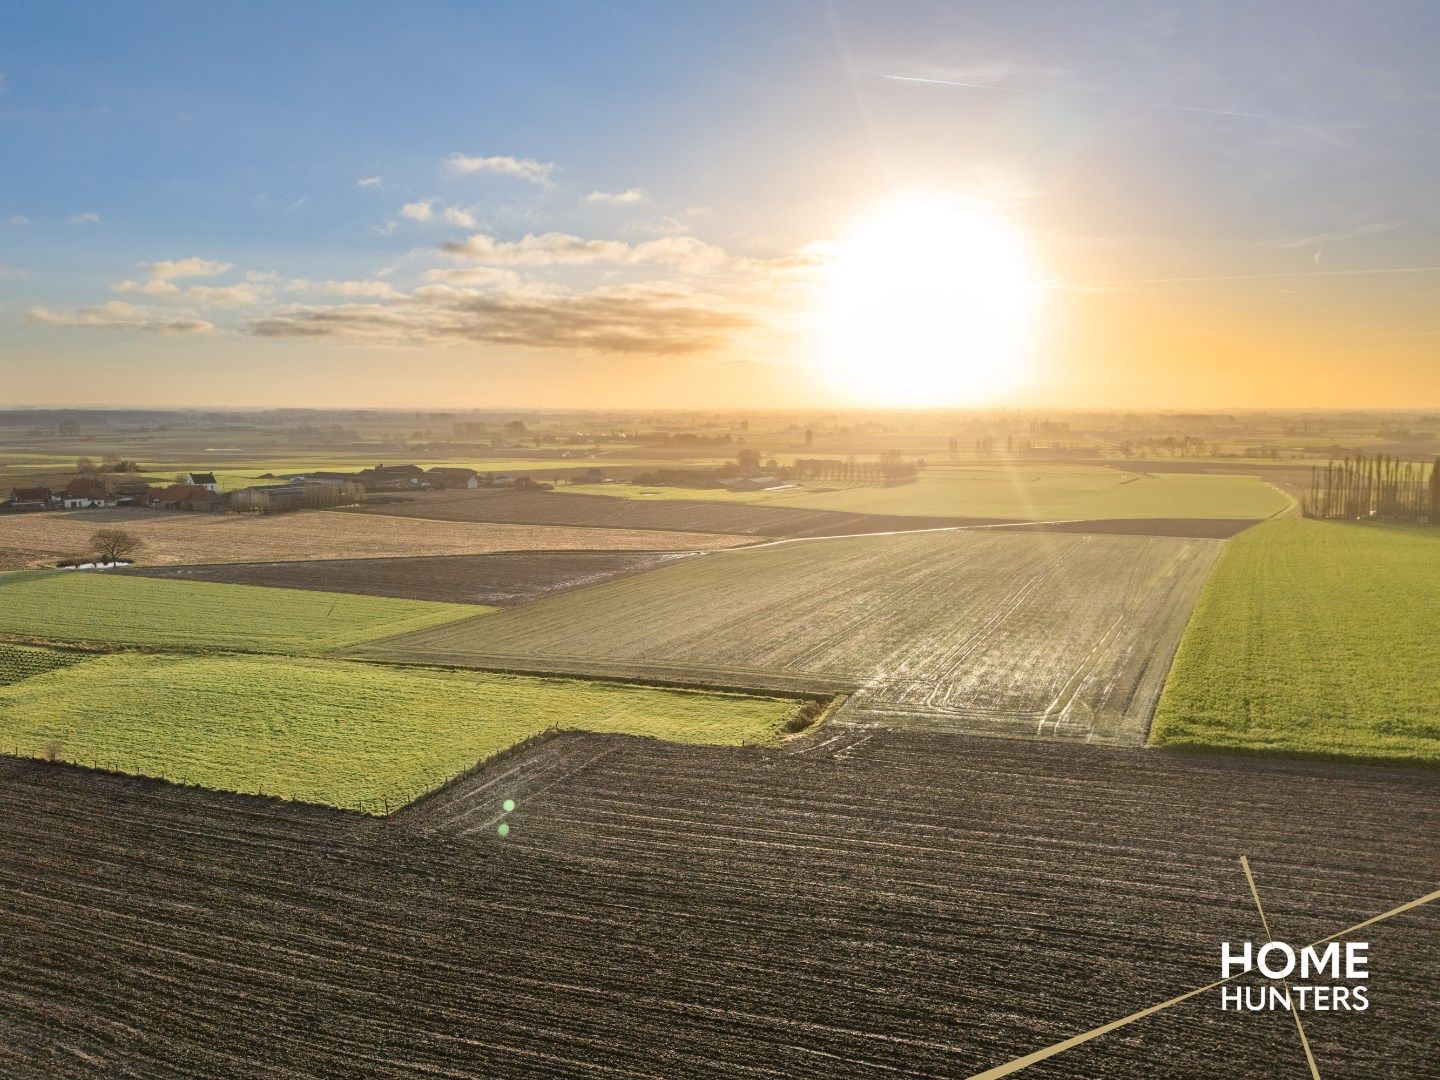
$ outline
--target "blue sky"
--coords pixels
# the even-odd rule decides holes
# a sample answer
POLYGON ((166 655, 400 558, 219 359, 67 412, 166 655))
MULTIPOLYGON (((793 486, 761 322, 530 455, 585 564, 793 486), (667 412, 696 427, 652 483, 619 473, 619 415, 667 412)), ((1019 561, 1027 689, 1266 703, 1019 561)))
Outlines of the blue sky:
POLYGON ((0 51, 0 364, 16 401, 103 400, 95 375, 121 363, 135 373, 124 400, 251 404, 334 399, 337 378, 353 383, 339 403, 429 403, 453 396, 510 403, 562 404, 788 404, 844 399, 813 361, 805 274, 875 206, 919 190, 992 206, 1027 237, 1054 295, 1026 399, 1066 401, 1088 387, 1099 404, 1280 403, 1278 388, 1300 377, 1335 387, 1385 354, 1374 403, 1412 401, 1417 385, 1439 403, 1437 293, 1440 263, 1439 6, 1427 4, 801 3, 543 4, 317 3, 0 3, 0 51), (411 374, 401 390, 388 381, 397 364, 411 374), (521 248, 526 236, 567 238, 521 248))

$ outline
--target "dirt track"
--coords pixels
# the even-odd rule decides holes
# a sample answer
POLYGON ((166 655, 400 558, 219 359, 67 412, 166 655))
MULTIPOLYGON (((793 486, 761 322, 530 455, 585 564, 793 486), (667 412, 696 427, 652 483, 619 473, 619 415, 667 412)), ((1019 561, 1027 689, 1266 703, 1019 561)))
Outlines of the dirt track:
POLYGON ((513 552, 487 555, 265 562, 134 569, 119 573, 173 579, 245 584, 497 606, 514 605, 548 595, 652 569, 692 556, 688 553, 566 552, 513 552))
MULTIPOLYGON (((389 822, 0 758, 0 1073, 9 1076, 217 1076, 970 1075, 1214 979, 1220 940, 1261 933, 1236 857, 1248 852, 1275 926, 1310 941, 1434 889, 1440 796, 1435 775, 879 732, 830 742, 783 754, 679 747, 625 737, 559 736, 543 770, 509 758, 507 779, 484 774, 389 822), (504 842, 483 819, 499 807, 448 816, 457 799, 484 783, 520 802, 504 842)), ((1363 1014, 1310 1014, 1306 1027, 1324 1077, 1437 1076, 1431 1003, 1440 944, 1440 913, 1432 905, 1370 929, 1373 1009, 1363 1014)), ((1289 1016, 1236 1017, 1207 995, 1056 1057, 1023 1077, 1302 1077, 1306 1068, 1289 1016)))

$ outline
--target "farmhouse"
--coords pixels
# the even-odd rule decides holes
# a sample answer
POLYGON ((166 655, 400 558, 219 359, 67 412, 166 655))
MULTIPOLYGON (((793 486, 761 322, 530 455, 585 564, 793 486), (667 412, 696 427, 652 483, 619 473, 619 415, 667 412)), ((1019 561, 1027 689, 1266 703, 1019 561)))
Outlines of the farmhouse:
POLYGON ((111 484, 109 489, 116 505, 128 505, 140 502, 145 498, 152 489, 150 484, 140 481, 119 481, 111 484))
POLYGON ((425 476, 431 486, 438 488, 450 488, 471 489, 480 487, 479 474, 474 470, 465 468, 443 467, 436 466, 427 470, 425 476))
POLYGON ((48 509, 54 506, 57 500, 55 496, 48 487, 15 488, 7 505, 10 509, 19 511, 48 509))
POLYGON ((396 466, 387 466, 382 463, 370 469, 362 470, 355 478, 365 486, 367 490, 392 490, 419 487, 423 485, 426 479, 425 472, 418 466, 411 464, 396 466))
POLYGON ((190 472, 185 475, 183 483, 187 485, 201 487, 213 493, 218 493, 218 482, 213 472, 190 472))
POLYGON ((69 482, 59 498, 64 508, 69 509, 112 506, 118 501, 107 489, 104 483, 99 480, 88 477, 77 477, 69 482))
POLYGON ((175 484, 161 489, 154 489, 137 499, 137 503, 160 509, 169 509, 195 511, 206 511, 222 509, 223 500, 217 493, 203 486, 184 484, 175 484))

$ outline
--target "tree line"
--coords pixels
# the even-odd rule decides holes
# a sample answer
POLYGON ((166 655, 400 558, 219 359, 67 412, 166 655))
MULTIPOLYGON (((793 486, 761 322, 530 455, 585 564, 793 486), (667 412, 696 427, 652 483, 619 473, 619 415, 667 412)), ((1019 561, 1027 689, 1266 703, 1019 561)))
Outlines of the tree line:
POLYGON ((1306 517, 1322 519, 1375 520, 1391 522, 1440 523, 1440 457, 1428 468, 1424 463, 1401 461, 1389 455, 1368 456, 1358 453, 1313 469, 1310 493, 1302 502, 1302 511, 1306 517))

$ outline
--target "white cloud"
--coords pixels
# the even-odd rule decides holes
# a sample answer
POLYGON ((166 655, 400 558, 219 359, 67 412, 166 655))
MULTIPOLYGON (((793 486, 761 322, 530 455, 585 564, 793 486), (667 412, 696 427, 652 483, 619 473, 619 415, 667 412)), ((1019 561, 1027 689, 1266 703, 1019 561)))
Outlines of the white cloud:
POLYGON ((30 220, 25 215, 16 213, 10 216, 7 220, 7 224, 13 226, 22 226, 30 224, 30 220))
POLYGON ((203 320, 118 301, 110 301, 97 306, 56 312, 43 307, 31 308, 27 316, 31 322, 43 325, 67 327, 81 327, 104 330, 135 330, 163 334, 209 334, 216 330, 212 324, 203 320))
POLYGON ((462 228, 476 228, 479 222, 473 210, 461 207, 444 205, 435 197, 404 204, 399 211, 400 215, 410 220, 421 223, 440 222, 462 228))
POLYGON ((553 173, 557 171, 555 163, 543 163, 533 159, 508 156, 469 156, 456 153, 447 158, 450 171, 463 174, 490 173, 515 177, 533 183, 548 187, 553 185, 553 173))
POLYGON ((148 279, 142 281, 130 280, 122 281, 111 286, 114 291, 122 293, 132 293, 156 297, 177 296, 181 290, 173 281, 189 278, 218 276, 232 269, 231 263, 192 257, 178 260, 163 260, 140 265, 149 274, 148 279))
POLYGON ((471 268, 437 268, 426 271, 425 279, 432 282, 458 285, 515 287, 519 285, 520 278, 516 271, 493 267, 473 267, 471 268))
POLYGON ((441 216, 443 221, 447 224, 463 228, 475 228, 480 223, 472 211, 463 208, 450 206, 444 209, 441 216))
POLYGON ((384 180, 379 176, 372 176, 359 179, 356 186, 363 188, 377 189, 384 187, 384 180))
POLYGON ((111 286, 112 290, 119 293, 140 294, 155 297, 174 296, 180 294, 180 288, 171 282, 160 278, 153 278, 143 281, 127 280, 116 283, 111 286))
POLYGON ((398 298, 403 295, 395 287, 384 281, 372 280, 330 280, 318 281, 302 278, 296 278, 288 281, 285 286, 288 291, 302 293, 335 295, 349 297, 391 299, 398 298))
POLYGON ((398 227, 398 222, 392 219, 387 221, 380 225, 374 226, 372 231, 379 235, 384 236, 389 235, 394 233, 398 227))
POLYGON ((290 307, 253 322, 249 330, 258 336, 340 340, 370 344, 414 346, 479 343, 536 348, 564 348, 596 353, 675 354, 711 349, 723 344, 732 332, 748 327, 751 321, 719 298, 672 283, 646 283, 602 287, 582 292, 538 294, 524 291, 459 289, 440 284, 421 288, 400 305, 354 304, 290 307))
POLYGON ((178 260, 162 260, 142 265, 152 278, 167 281, 195 277, 208 277, 217 276, 232 269, 231 263, 192 257, 178 260))
POLYGON ((69 223, 78 225, 98 223, 102 220, 100 213, 95 211, 85 211, 71 215, 68 219, 69 223))
POLYGON ((453 241, 442 245, 442 250, 452 255, 471 258, 479 262, 519 265, 575 265, 593 263, 612 263, 617 265, 660 264, 691 272, 714 268, 726 262, 728 257, 723 250, 688 236, 665 237, 632 246, 622 241, 589 239, 569 234, 553 232, 542 234, 530 234, 517 241, 500 241, 487 234, 478 233, 462 241, 453 241))
POLYGON ((609 193, 601 191, 592 191, 585 197, 585 201, 592 203, 601 203, 615 205, 623 205, 634 204, 648 201, 648 197, 642 188, 633 187, 622 192, 614 193, 609 193))
POLYGON ((243 306, 257 303, 267 298, 271 290, 267 285, 254 283, 239 283, 229 285, 215 286, 193 285, 184 290, 184 298, 203 305, 226 306, 243 306))

